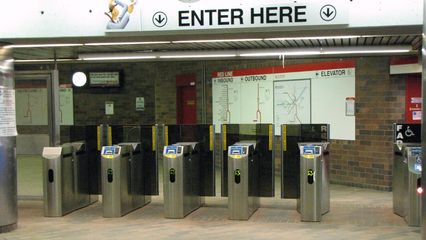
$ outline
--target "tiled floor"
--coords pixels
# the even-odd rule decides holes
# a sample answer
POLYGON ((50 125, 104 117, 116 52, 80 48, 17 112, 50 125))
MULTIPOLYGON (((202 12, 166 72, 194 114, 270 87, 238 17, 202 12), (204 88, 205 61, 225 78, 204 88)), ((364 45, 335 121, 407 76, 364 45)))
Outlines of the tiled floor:
POLYGON ((177 220, 165 219, 163 215, 162 196, 154 197, 152 203, 119 219, 108 219, 102 218, 102 210, 100 202, 60 218, 43 218, 43 206, 41 201, 19 201, 19 224, 18 229, 10 233, 0 235, 0 240, 27 239, 218 239, 294 239, 298 240, 311 239, 319 240, 328 239, 392 240, 397 239, 405 240, 420 239, 420 228, 408 227, 402 219, 392 213, 392 193, 335 185, 331 186, 331 211, 324 216, 322 223, 308 223, 300 222, 300 215, 295 211, 296 205, 296 200, 284 200, 277 198, 266 198, 261 200, 262 207, 247 221, 232 221, 227 219, 227 199, 218 197, 206 199, 206 207, 201 208, 189 215, 184 219, 177 220))
POLYGON ((42 197, 43 193, 42 178, 42 160, 41 156, 33 155, 18 155, 17 162, 17 173, 18 191, 18 195, 22 198, 27 198, 42 197))

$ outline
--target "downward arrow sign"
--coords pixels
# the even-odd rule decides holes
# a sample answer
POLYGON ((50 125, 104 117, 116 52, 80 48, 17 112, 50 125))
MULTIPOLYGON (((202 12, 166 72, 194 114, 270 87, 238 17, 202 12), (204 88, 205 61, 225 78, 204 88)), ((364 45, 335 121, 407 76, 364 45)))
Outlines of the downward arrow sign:
POLYGON ((165 26, 168 20, 167 15, 163 12, 157 12, 153 15, 152 20, 153 24, 157 27, 161 27, 165 26))
POLYGON ((327 8, 326 12, 323 12, 324 15, 329 18, 330 16, 334 14, 334 11, 330 11, 330 8, 327 8))
POLYGON ((164 19, 162 15, 158 15, 159 16, 155 19, 160 25, 165 19, 165 17, 164 19))
POLYGON ((320 15, 323 20, 328 22, 333 20, 336 17, 337 13, 336 8, 333 6, 329 4, 323 6, 320 11, 320 15))

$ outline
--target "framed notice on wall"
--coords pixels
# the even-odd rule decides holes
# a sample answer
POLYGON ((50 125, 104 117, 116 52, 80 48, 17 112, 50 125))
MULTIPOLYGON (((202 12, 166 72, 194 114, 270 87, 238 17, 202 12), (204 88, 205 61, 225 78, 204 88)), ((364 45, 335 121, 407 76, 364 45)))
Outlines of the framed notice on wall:
POLYGON ((405 113, 406 123, 421 123, 422 109, 422 107, 421 80, 419 76, 418 78, 411 78, 406 80, 406 90, 405 109, 405 113))
POLYGON ((347 96, 345 105, 346 116, 355 116, 355 97, 348 97, 347 96))
POLYGON ((90 72, 89 75, 89 83, 90 87, 120 87, 121 85, 121 76, 120 71, 111 71, 109 72, 90 72))

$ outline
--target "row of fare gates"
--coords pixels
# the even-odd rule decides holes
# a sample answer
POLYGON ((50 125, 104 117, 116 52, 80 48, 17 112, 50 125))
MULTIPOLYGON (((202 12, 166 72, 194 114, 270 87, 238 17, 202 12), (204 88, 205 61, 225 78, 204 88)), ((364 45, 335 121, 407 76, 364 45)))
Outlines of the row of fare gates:
MULTIPOLYGON (((216 197, 215 174, 215 153, 219 154, 221 173, 221 187, 220 195, 228 198, 229 219, 238 220, 247 220, 259 207, 259 197, 275 197, 275 147, 274 126, 270 124, 227 124, 221 126, 221 141, 215 141, 215 130, 213 125, 201 124, 199 125, 166 125, 118 126, 114 125, 86 126, 74 126, 60 133, 67 136, 67 142, 57 147, 44 147, 43 152, 43 165, 44 213, 46 217, 59 217, 98 201, 100 194, 102 201, 103 217, 120 217, 149 203, 153 195, 159 195, 159 160, 163 159, 163 182, 164 214, 165 218, 183 218, 204 204, 204 197, 216 197)), ((301 214, 302 221, 321 221, 322 215, 328 212, 330 207, 328 164, 329 126, 325 124, 308 124, 304 125, 282 125, 281 146, 283 163, 281 171, 281 198, 298 199, 297 209, 301 214)))
MULTIPOLYGON (((215 154, 219 154, 221 173, 221 186, 220 196, 228 198, 228 217, 232 220, 247 220, 259 207, 259 197, 275 197, 275 147, 274 126, 270 124, 227 124, 221 126, 220 141, 215 141, 215 130, 213 125, 203 124, 200 125, 166 125, 118 126, 114 125, 86 126, 72 126, 67 134, 69 142, 57 147, 45 147, 43 153, 44 213, 46 217, 59 217, 98 201, 101 195, 103 216, 109 218, 121 217, 149 203, 152 196, 159 195, 159 159, 163 159, 163 180, 164 216, 168 218, 182 218, 204 205, 204 197, 216 197, 215 174, 215 154)), ((297 210, 301 215, 301 221, 319 222, 330 209, 329 170, 329 125, 325 124, 281 125, 280 149, 281 153, 281 199, 297 199, 297 210)), ((420 125, 410 124, 395 124, 395 146, 393 166, 393 212, 404 218, 410 226, 421 226, 421 161, 422 155, 420 139, 412 137, 398 138, 398 133, 412 131, 414 136, 420 136, 420 125)))

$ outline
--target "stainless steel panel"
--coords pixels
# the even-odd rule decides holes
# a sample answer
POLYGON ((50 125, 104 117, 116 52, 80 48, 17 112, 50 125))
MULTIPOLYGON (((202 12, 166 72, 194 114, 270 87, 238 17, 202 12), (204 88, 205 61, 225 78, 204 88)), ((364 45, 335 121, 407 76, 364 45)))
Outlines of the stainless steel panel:
POLYGON ((418 227, 421 226, 421 196, 417 192, 418 183, 418 179, 421 178, 421 170, 415 167, 416 163, 418 163, 417 158, 422 158, 422 152, 418 145, 413 147, 413 145, 409 147, 405 147, 404 155, 408 164, 405 170, 408 174, 408 185, 404 186, 408 189, 407 192, 408 192, 407 201, 405 207, 405 212, 406 214, 405 219, 409 226, 414 226, 418 227))
POLYGON ((321 221, 323 214, 327 213, 330 209, 329 177, 329 157, 327 148, 329 143, 325 142, 323 143, 299 143, 301 152, 300 159, 301 159, 300 166, 300 198, 298 201, 298 210, 301 212, 301 221, 321 221), (304 145, 310 145, 317 146, 321 149, 319 153, 303 154, 302 150, 304 145))
POLYGON ((97 196, 90 196, 88 177, 89 177, 87 157, 84 147, 84 143, 73 143, 69 144, 64 144, 60 147, 48 147, 43 150, 43 184, 44 206, 44 213, 46 217, 59 217, 71 212, 89 205, 97 200, 97 196))
POLYGON ((166 218, 183 218, 190 213, 201 207, 203 202, 200 193, 199 176, 200 172, 199 165, 199 154, 197 151, 197 145, 194 143, 177 143, 176 146, 182 150, 175 154, 166 154, 167 145, 164 149, 163 187, 164 193, 164 213, 166 218), (174 173, 174 179, 172 179, 171 172, 174 173))
POLYGON ((300 180, 301 178, 300 195, 300 205, 301 221, 321 221, 322 216, 321 203, 321 198, 322 188, 320 184, 322 180, 322 165, 321 158, 317 157, 311 158, 307 158, 301 155, 300 180), (314 183, 309 185, 308 181, 308 170, 314 170, 314 183))
POLYGON ((231 147, 229 147, 228 156, 228 166, 227 170, 228 178, 228 218, 232 220, 248 220, 253 213, 259 208, 260 203, 259 198, 258 171, 259 171, 255 157, 253 153, 256 143, 240 142, 235 144, 236 145, 244 144, 247 152, 240 155, 231 154, 231 147), (239 184, 237 178, 239 178, 239 184))
POLYGON ((249 199, 248 188, 249 190, 248 175, 248 155, 240 158, 234 158, 228 155, 228 215, 229 219, 234 220, 247 220, 252 214, 256 209, 253 208, 253 199, 249 199), (241 174, 241 182, 238 184, 235 183, 235 171, 240 168, 241 174))
POLYGON ((102 199, 103 217, 110 218, 120 217, 150 202, 151 198, 139 193, 141 191, 136 191, 132 181, 135 181, 135 177, 132 173, 135 163, 134 161, 138 161, 137 157, 133 155, 133 151, 139 146, 139 142, 136 145, 130 144, 118 144, 121 146, 114 146, 121 150, 114 154, 110 154, 108 155, 104 154, 104 150, 102 150, 101 170, 102 184, 102 199))
POLYGON ((417 193, 417 179, 421 177, 421 175, 419 174, 415 174, 409 171, 408 176, 408 200, 406 205, 407 209, 407 211, 406 209, 407 214, 405 218, 407 222, 408 226, 412 226, 419 227, 421 226, 421 197, 422 196, 417 193))
POLYGON ((57 147, 53 148, 45 148, 43 151, 43 183, 44 211, 44 215, 48 217, 56 217, 63 216, 62 207, 62 151, 62 147, 57 147))
POLYGON ((408 191, 408 168, 407 163, 404 159, 403 152, 404 152, 403 148, 405 148, 404 146, 398 147, 395 143, 394 147, 393 170, 392 191, 393 189, 393 212, 398 215, 402 217, 406 216, 405 206, 407 201, 408 191))
POLYGON ((0 137, 0 204, 0 232, 4 232, 12 230, 16 228, 18 211, 17 213, 17 190, 16 167, 16 153, 15 155, 16 147, 16 137, 0 137))
POLYGON ((184 199, 183 180, 184 176, 183 163, 183 154, 174 158, 164 156, 163 178, 164 200, 164 213, 166 218, 182 218, 185 216, 184 211, 184 199), (174 170, 175 179, 172 183, 170 179, 171 177, 170 175, 173 168, 174 170))
POLYGON ((108 217, 112 218, 117 217, 121 217, 125 209, 121 208, 130 204, 130 202, 126 193, 126 196, 122 196, 122 194, 127 191, 127 181, 122 181, 122 179, 127 180, 127 171, 126 167, 129 161, 129 157, 120 156, 125 154, 129 154, 129 148, 121 148, 122 153, 116 154, 110 158, 105 157, 107 156, 102 155, 101 165, 102 173, 101 171, 102 181, 102 201, 103 217, 108 217), (108 182, 108 175, 112 175, 112 180, 108 182))

